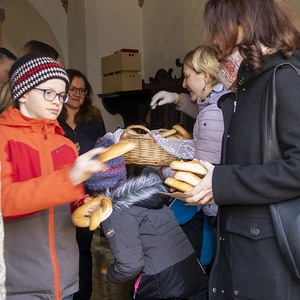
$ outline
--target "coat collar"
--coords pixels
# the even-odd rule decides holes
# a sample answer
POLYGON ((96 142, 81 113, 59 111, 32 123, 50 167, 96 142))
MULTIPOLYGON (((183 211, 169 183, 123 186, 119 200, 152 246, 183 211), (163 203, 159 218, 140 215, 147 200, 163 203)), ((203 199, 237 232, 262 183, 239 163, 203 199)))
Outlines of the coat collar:
MULTIPOLYGON (((237 92, 242 89, 246 86, 251 86, 255 81, 258 75, 254 73, 252 69, 250 68, 250 64, 248 59, 244 59, 241 64, 238 72, 237 79, 237 92)), ((260 71, 259 76, 261 76, 265 74, 266 73, 271 73, 276 65, 286 62, 287 62, 287 59, 283 58, 279 53, 273 53, 275 54, 265 55, 264 58, 264 62, 262 70, 260 71)), ((288 62, 300 67, 300 50, 296 50, 293 54, 288 60, 288 62)))
POLYGON ((33 119, 35 118, 29 118, 25 116, 21 113, 19 109, 10 107, 0 115, 0 125, 11 127, 28 128, 35 132, 42 132, 48 134, 52 132, 57 134, 64 135, 64 131, 60 126, 57 120, 53 121, 51 120, 39 118, 33 119))

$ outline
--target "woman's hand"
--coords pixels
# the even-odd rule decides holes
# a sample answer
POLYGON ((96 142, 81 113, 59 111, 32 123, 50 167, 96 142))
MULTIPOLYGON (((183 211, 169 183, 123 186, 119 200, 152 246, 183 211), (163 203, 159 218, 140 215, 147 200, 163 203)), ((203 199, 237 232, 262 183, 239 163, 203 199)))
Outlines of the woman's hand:
POLYGON ((97 159, 93 159, 93 158, 106 150, 106 148, 95 148, 79 156, 76 160, 71 170, 70 174, 70 178, 71 182, 75 185, 77 185, 83 182, 89 178, 94 173, 102 171, 106 171, 108 168, 105 164, 100 162, 101 161, 97 159))
POLYGON ((203 166, 208 170, 207 174, 205 176, 198 185, 196 185, 193 189, 188 192, 191 196, 192 197, 189 197, 185 198, 186 202, 192 204, 204 205, 215 204, 214 200, 213 199, 212 182, 212 178, 214 167, 211 163, 203 161, 200 161, 203 166))

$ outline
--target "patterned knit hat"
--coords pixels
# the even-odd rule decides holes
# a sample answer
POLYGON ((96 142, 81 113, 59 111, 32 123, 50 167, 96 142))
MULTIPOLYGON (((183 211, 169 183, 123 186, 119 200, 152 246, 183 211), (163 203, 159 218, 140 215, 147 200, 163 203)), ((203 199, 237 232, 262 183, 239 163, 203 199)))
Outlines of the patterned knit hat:
MULTIPOLYGON (((126 179, 127 175, 126 170, 124 158, 120 156, 110 160, 105 163, 109 168, 107 171, 95 173, 87 180, 84 182, 85 186, 89 192, 103 192, 108 189, 115 188, 122 184, 126 179)), ((114 143, 108 133, 106 135, 98 139, 95 145, 95 148, 104 147, 106 148, 110 146, 114 143)))
POLYGON ((22 97, 26 93, 35 87, 44 82, 51 79, 62 79, 66 84, 66 92, 69 87, 69 80, 68 76, 65 71, 60 64, 51 58, 34 54, 29 54, 17 60, 13 65, 10 71, 9 78, 10 86, 13 100, 16 101, 22 97))

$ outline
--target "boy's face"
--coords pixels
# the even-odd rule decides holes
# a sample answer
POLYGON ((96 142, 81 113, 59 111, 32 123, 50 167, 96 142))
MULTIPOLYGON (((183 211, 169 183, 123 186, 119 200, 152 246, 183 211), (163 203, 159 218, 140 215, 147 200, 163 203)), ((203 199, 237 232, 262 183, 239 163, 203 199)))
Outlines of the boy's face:
POLYGON ((60 97, 58 94, 53 101, 47 101, 44 97, 44 90, 49 90, 53 91, 57 94, 65 93, 66 88, 66 84, 63 80, 59 79, 51 79, 42 83, 29 91, 25 94, 19 99, 20 109, 21 113, 27 117, 32 118, 42 118, 52 120, 56 120, 62 109, 63 103, 60 102, 60 97))

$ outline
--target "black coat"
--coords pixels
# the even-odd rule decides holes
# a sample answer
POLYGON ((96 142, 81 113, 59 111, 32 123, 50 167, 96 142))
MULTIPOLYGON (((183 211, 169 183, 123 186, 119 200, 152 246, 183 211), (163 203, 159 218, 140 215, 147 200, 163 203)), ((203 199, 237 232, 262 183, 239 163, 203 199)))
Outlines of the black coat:
POLYGON ((65 132, 65 136, 71 140, 75 143, 79 143, 80 147, 79 152, 80 155, 94 148, 96 142, 98 138, 104 136, 106 132, 105 126, 103 120, 94 120, 87 123, 84 123, 76 126, 74 130, 68 125, 66 121, 59 119, 60 126, 62 127, 65 132))
MULTIPOLYGON (((238 83, 236 97, 224 97, 218 102, 224 113, 225 130, 223 144, 223 165, 215 167, 213 175, 213 193, 216 204, 220 205, 218 218, 219 230, 218 249, 215 263, 210 278, 210 299, 225 299, 300 300, 300 285, 292 279, 279 250, 276 240, 268 205, 271 203, 280 202, 300 196, 300 76, 291 68, 285 68, 278 71, 276 83, 278 100, 277 115, 277 130, 281 148, 285 159, 276 160, 266 164, 262 164, 261 125, 261 109, 267 83, 270 78, 275 65, 285 61, 277 53, 266 57, 263 69, 259 75, 255 75, 248 65, 247 59, 243 61, 240 67, 238 75, 238 83)), ((300 52, 298 51, 288 61, 300 67, 300 52)))

